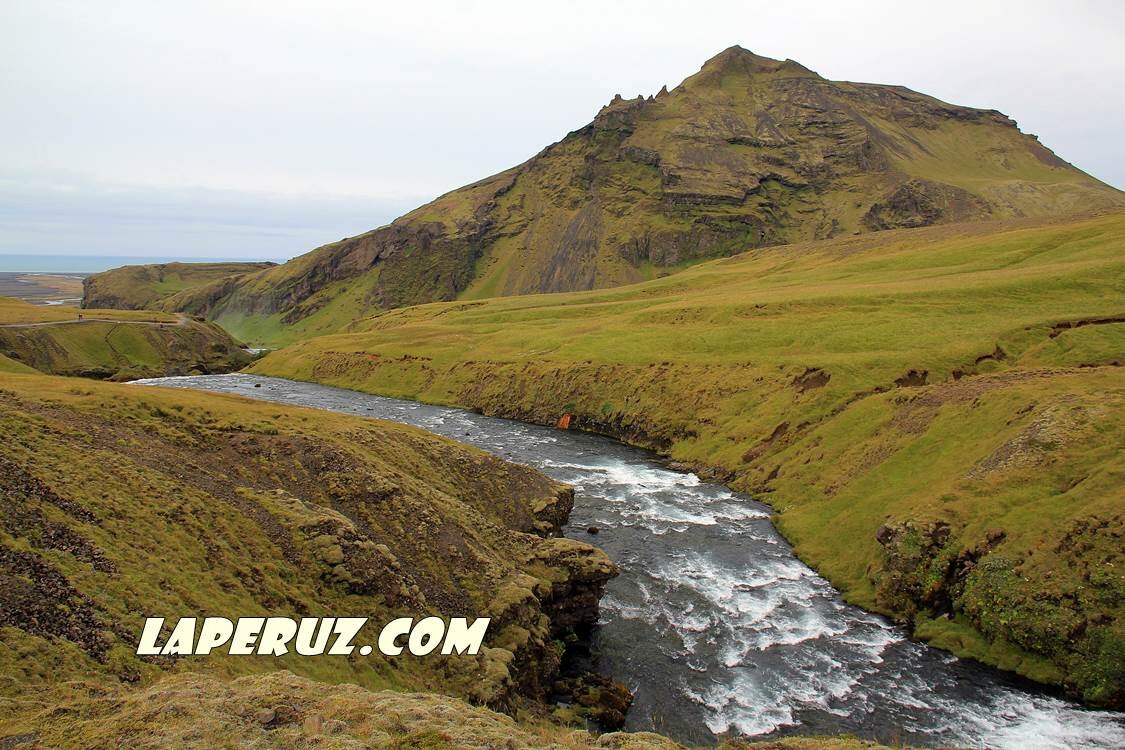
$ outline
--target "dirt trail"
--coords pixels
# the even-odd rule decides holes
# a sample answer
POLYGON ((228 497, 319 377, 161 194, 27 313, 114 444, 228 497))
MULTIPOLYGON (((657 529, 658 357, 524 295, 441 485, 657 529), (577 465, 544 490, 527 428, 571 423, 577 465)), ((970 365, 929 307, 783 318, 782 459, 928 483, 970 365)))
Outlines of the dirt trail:
POLYGON ((186 314, 177 313, 177 319, 173 321, 161 321, 155 320, 151 321, 122 319, 83 317, 84 318, 28 323, 14 323, 0 324, 0 328, 30 328, 61 325, 101 322, 155 326, 162 327, 166 325, 183 326, 190 322, 190 318, 186 314))

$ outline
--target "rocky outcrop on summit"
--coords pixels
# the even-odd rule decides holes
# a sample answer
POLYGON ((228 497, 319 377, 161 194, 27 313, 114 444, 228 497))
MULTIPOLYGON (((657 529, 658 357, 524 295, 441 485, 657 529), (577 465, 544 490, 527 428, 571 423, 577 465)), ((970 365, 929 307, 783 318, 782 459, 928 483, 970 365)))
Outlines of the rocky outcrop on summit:
POLYGON ((1044 215, 1125 205, 1125 195, 1065 163, 1000 112, 952 105, 902 87, 830 81, 791 60, 776 61, 735 46, 716 56, 674 90, 635 99, 616 97, 587 124, 517 167, 445 195, 382 228, 323 247, 279 267, 184 292, 165 304, 225 321, 237 333, 246 316, 276 316, 282 326, 307 325, 317 333, 339 330, 352 320, 383 309, 441 300, 611 287, 671 272, 695 260, 724 256, 764 246, 871 231, 978 219, 1044 215))

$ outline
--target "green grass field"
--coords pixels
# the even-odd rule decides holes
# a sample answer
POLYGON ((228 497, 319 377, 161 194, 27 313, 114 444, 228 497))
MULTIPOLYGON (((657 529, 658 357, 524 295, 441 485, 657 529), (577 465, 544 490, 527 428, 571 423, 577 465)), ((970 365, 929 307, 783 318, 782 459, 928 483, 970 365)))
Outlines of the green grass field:
POLYGON ((189 319, 185 315, 145 311, 80 309, 57 306, 38 306, 10 298, 0 298, 0 372, 41 371, 49 374, 72 375, 121 380, 192 372, 227 372, 247 364, 252 358, 225 330, 213 323, 189 319))
POLYGON ((68 306, 56 305, 34 305, 11 297, 0 297, 0 324, 21 324, 64 321, 74 321, 93 318, 114 320, 124 322, 154 322, 175 323, 181 317, 173 313, 167 313, 144 310, 96 309, 86 310, 68 306))
POLYGON ((1011 221, 905 230, 757 250, 686 269, 676 275, 614 290, 440 303, 389 311, 359 322, 348 333, 301 341, 254 364, 252 371, 480 410, 549 424, 571 412, 578 426, 647 445, 768 501, 779 511, 777 522, 799 552, 856 602, 914 623, 919 634, 955 651, 1066 686, 1093 703, 1120 704, 1125 671, 1124 580, 1120 573, 1125 392, 1125 215, 1118 213, 1056 222, 1011 221))

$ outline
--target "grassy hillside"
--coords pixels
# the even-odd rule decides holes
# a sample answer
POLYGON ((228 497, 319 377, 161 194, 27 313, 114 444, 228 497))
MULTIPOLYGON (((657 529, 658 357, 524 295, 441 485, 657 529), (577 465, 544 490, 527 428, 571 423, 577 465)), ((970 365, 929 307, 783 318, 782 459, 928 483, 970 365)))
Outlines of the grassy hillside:
POLYGON ((164 264, 130 265, 91 275, 85 278, 82 284, 82 306, 87 308, 148 309, 161 309, 165 300, 179 293, 213 283, 231 279, 276 265, 269 262, 184 263, 176 262, 164 264))
POLYGON ((604 554, 586 544, 550 537, 570 510, 571 491, 535 472, 408 427, 216 396, 12 373, 0 380, 0 487, 5 501, 0 520, 0 570, 7 583, 0 592, 0 694, 16 697, 80 677, 148 683, 162 672, 192 669, 228 675, 286 668, 315 680, 356 682, 368 688, 435 689, 500 708, 542 697, 560 660, 554 641, 563 638, 567 627, 551 622, 557 610, 577 621, 597 615, 577 608, 588 592, 597 592, 614 571, 604 554), (144 616, 364 615, 381 624, 398 615, 493 616, 487 647, 479 657, 246 657, 139 658, 132 654, 144 616))
POLYGON ((185 315, 113 310, 82 310, 59 306, 37 306, 9 298, 0 297, 0 372, 32 369, 51 374, 70 375, 119 380, 193 372, 226 372, 244 366, 252 357, 217 324, 188 319, 185 315))
POLYGON ((779 512, 776 522, 804 557, 858 603, 914 624, 916 633, 945 648, 1066 687, 1092 703, 1121 705, 1125 691, 1125 579, 1122 558, 1125 409, 1125 213, 1046 223, 1023 220, 892 231, 760 250, 696 266, 673 276, 614 290, 425 305, 382 313, 353 326, 355 332, 303 341, 255 363, 252 371, 449 404, 550 424, 571 412, 574 425, 646 445, 769 501, 779 512))
POLYGON ((38 372, 34 369, 4 355, 0 354, 0 373, 22 373, 26 374, 38 372))
POLYGON ((1125 207, 1125 195, 1072 167, 999 112, 952 105, 901 87, 826 80, 795 62, 770 60, 734 46, 712 59, 674 90, 636 99, 615 98, 589 123, 518 166, 449 193, 382 228, 320 248, 280 266, 183 291, 161 305, 216 319, 240 338, 270 345, 337 331, 354 318, 379 310, 435 301, 613 287, 673 273, 702 260, 731 255, 750 248, 977 219, 1055 215, 1081 210, 1125 207))

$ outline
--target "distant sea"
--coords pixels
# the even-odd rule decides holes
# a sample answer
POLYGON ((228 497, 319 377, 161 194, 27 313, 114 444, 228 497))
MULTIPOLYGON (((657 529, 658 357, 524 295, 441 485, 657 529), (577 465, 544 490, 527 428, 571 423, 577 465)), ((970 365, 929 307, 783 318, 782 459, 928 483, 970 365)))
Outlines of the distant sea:
POLYGON ((259 260, 267 260, 277 262, 284 262, 285 258, 241 258, 170 256, 123 256, 24 254, 0 254, 0 272, 81 273, 94 273, 126 265, 149 264, 176 262, 249 262, 259 260))

